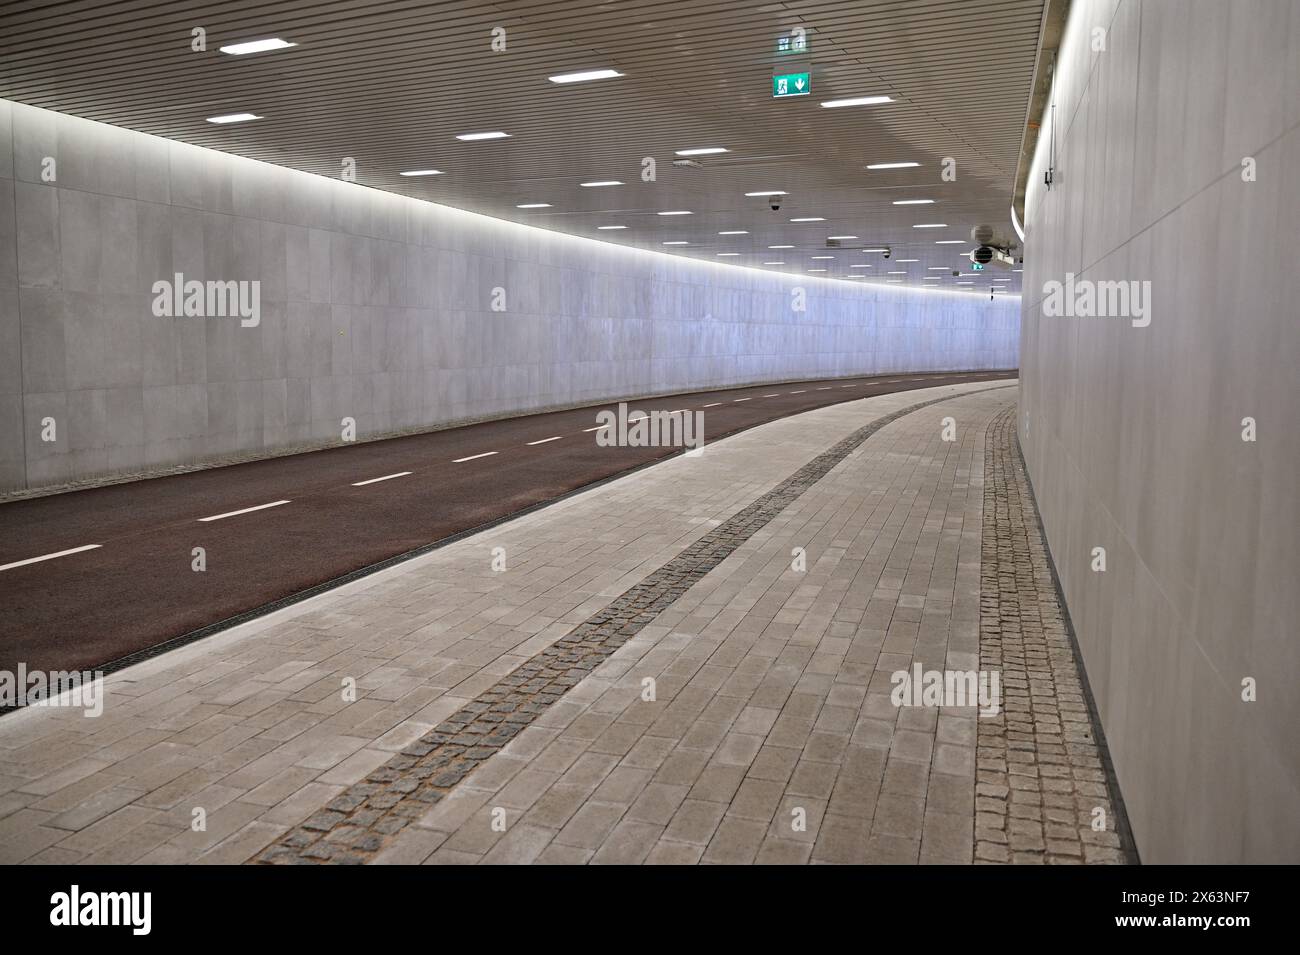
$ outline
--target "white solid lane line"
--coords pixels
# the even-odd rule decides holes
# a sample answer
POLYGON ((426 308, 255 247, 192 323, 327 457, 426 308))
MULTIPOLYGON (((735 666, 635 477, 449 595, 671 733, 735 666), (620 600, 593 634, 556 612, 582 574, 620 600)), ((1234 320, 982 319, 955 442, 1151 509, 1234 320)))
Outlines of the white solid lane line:
POLYGON ((36 557, 0 565, 0 571, 6 570, 65 556, 99 548, 103 545, 95 544, 86 545, 36 557))
POLYGON ((562 436, 556 436, 530 442, 526 442, 527 446, 533 446, 551 442, 556 440, 560 440, 562 436))
POLYGON ((358 487, 410 475, 413 472, 405 471, 371 479, 353 483, 351 486, 358 487))
POLYGON ((265 504, 211 516, 199 519, 199 522, 209 522, 262 510, 290 503, 290 500, 281 500, 265 504))
POLYGON ((499 453, 495 451, 490 451, 479 454, 469 456, 458 459, 454 459, 452 463, 462 463, 497 454, 499 453))

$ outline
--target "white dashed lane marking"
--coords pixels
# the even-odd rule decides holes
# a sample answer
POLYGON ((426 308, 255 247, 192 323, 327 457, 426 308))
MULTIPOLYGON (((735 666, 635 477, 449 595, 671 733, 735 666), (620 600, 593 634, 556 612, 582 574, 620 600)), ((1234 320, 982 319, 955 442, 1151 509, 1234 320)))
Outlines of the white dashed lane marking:
POLYGON ((103 545, 95 544, 86 545, 40 556, 0 565, 0 571, 6 570, 40 562, 99 548, 103 545))
POLYGON ((290 500, 280 500, 265 504, 211 516, 199 519, 199 522, 210 522, 266 509, 290 503, 290 500))
POLYGON ((741 402, 751 400, 751 399, 747 397, 745 398, 741 398, 733 399, 734 402, 741 402))
POLYGON ((351 486, 358 487, 406 476, 410 475, 413 472, 407 471, 405 472, 400 472, 384 476, 353 483, 351 486))
POLYGON ((491 451, 465 457, 458 459, 454 459, 452 463, 462 463, 497 454, 499 453, 495 451, 491 451))
POLYGON ((560 440, 563 436, 554 436, 548 438, 535 441, 527 442, 527 446, 533 446, 551 442, 553 441, 560 440))
POLYGON ((715 403, 710 403, 703 406, 705 408, 716 407, 724 403, 720 402, 713 402, 715 403))
POLYGON ((799 394, 806 393, 806 389, 802 390, 791 391, 789 394, 799 394))

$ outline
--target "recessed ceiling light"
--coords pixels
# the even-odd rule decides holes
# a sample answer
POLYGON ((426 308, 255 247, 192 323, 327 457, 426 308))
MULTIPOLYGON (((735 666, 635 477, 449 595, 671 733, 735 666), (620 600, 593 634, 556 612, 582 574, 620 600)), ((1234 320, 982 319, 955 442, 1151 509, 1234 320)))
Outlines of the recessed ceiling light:
POLYGON ((814 260, 832 260, 835 256, 824 255, 826 256, 811 256, 810 258, 814 260))
POLYGON ((828 240, 851 240, 856 239, 859 237, 854 235, 837 235, 835 236, 827 236, 828 240))
POLYGON ((552 207, 551 204, 545 203, 526 203, 522 204, 518 204, 515 208, 524 209, 548 208, 552 207))
POLYGON ((912 205, 933 204, 935 200, 929 199, 913 199, 909 200, 896 200, 891 204, 898 205, 912 205))
POLYGON ((725 153, 729 151, 726 147, 703 147, 699 148, 693 148, 674 151, 676 155, 685 157, 686 156, 709 155, 725 153))
POLYGON ((689 243, 684 240, 671 240, 669 241, 665 241, 661 244, 668 245, 686 245, 689 243))
POLYGON ((791 218, 789 221, 793 223, 814 222, 826 221, 823 217, 800 217, 798 218, 791 218))
POLYGON ((681 216, 694 214, 690 211, 686 210, 672 210, 668 211, 661 211, 656 214, 660 216, 681 216))
POLYGON ((913 258, 907 258, 905 259, 896 259, 895 261, 899 263, 914 263, 920 260, 913 258))
POLYGON ((750 234, 745 230, 730 230, 726 231, 720 231, 717 235, 743 235, 750 234))
POLYGON ((420 169, 416 170, 399 171, 399 175, 406 177, 431 176, 443 174, 442 171, 435 169, 420 169))
POLYGON ((604 225, 602 226, 597 226, 598 230, 623 230, 628 227, 624 225, 604 225))
POLYGON ((782 261, 769 261, 762 264, 770 266, 782 265, 786 264, 782 261))
POLYGON ((920 166, 920 162, 910 161, 901 161, 899 162, 891 162, 868 164, 865 168, 869 170, 884 170, 904 168, 911 168, 920 166))
POLYGON ((719 256, 737 256, 741 253, 734 252, 720 252, 715 254, 719 256))
POLYGON ((768 191, 758 191, 744 193, 748 197, 762 197, 786 195, 786 191, 776 190, 772 190, 768 191))
POLYGON ((246 113, 238 113, 222 115, 207 118, 206 122, 217 124, 223 124, 244 122, 264 118, 258 115, 244 112, 246 113))
POLYGON ((510 134, 500 131, 491 131, 487 132, 459 134, 454 137, 461 141, 471 141, 488 140, 504 138, 510 138, 510 134))
POLYGON ((619 186, 625 184, 621 181, 613 180, 609 180, 605 181, 593 181, 580 183, 580 186, 585 187, 594 187, 619 186))
POLYGON ((874 96, 870 96, 850 98, 825 101, 820 104, 822 108, 835 108, 864 105, 875 105, 884 103, 893 102, 889 96, 879 95, 874 96))
POLYGON ((918 229, 941 228, 947 228, 947 223, 924 223, 922 224, 915 224, 911 227, 918 229))
POLYGON ((965 244, 965 240, 937 240, 935 244, 965 244))
POLYGON ((595 70, 585 71, 549 76, 548 80, 553 83, 562 84, 581 82, 623 76, 624 74, 612 69, 599 69, 595 70))
POLYGON ((768 248, 771 249, 790 249, 795 247, 792 245, 769 245, 768 248))
POLYGON ((220 52, 236 56, 274 50, 283 49, 296 46, 296 43, 288 42, 277 37, 239 43, 220 47, 220 52))

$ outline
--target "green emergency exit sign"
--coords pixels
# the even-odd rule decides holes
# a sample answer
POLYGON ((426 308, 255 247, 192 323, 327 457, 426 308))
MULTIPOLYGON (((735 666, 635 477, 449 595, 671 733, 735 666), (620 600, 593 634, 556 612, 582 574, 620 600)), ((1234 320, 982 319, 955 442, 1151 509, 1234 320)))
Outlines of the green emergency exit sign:
POLYGON ((803 72, 777 75, 773 76, 772 94, 774 98, 782 98, 795 96, 808 95, 811 90, 811 73, 803 72))

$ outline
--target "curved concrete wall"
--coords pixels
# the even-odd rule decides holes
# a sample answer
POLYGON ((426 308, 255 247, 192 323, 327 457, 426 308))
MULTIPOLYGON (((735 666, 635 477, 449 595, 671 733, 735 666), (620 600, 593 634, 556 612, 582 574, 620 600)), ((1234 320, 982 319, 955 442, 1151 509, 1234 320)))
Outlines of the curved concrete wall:
POLYGON ((355 418, 358 437, 604 399, 763 381, 896 371, 1012 368, 1018 347, 1019 302, 821 280, 729 267, 536 229, 0 100, 0 491, 339 442, 343 417, 355 418), (166 318, 152 314, 153 284, 179 272, 187 281, 260 281, 260 324, 245 328, 237 318, 166 318), (793 310, 791 289, 806 288, 806 311, 793 310), (56 159, 56 182, 41 179, 46 156, 56 159), (42 441, 42 420, 54 418, 56 441, 42 441), (505 311, 493 311, 495 288, 504 290, 505 311))
POLYGON ((1210 2, 1075 0, 1056 73, 1056 186, 1043 188, 1051 121, 1045 120, 1028 196, 1020 432, 1030 474, 1142 859, 1146 862, 1300 862, 1300 696, 1295 691, 1300 665, 1300 447, 1294 418, 1300 407, 1300 289, 1294 264, 1300 241, 1300 96, 1300 3, 1289 0, 1210 2), (1082 282, 1149 282, 1149 313, 1143 316, 1071 317, 1046 314, 1050 282, 1065 282, 1067 272, 1082 282), (1244 418, 1256 419, 1257 441, 1242 441, 1244 418), (1243 701, 1243 680, 1256 682, 1256 702, 1243 701), (1094 570, 1094 548, 1105 548, 1105 571, 1094 570))

